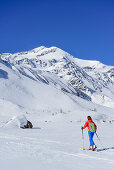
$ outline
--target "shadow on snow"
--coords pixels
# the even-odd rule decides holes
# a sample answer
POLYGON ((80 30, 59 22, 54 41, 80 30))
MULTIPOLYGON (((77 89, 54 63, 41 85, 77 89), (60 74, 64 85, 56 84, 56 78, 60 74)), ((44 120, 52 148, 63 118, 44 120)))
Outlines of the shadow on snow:
POLYGON ((114 149, 114 147, 111 147, 107 148, 97 149, 98 152, 107 150, 114 149))

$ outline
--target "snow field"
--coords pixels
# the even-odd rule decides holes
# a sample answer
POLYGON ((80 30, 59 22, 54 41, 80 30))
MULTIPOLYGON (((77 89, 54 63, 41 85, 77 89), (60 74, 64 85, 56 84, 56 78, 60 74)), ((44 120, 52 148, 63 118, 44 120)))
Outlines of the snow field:
MULTIPOLYGON (((2 170, 7 170, 10 166, 12 170, 16 168, 17 170, 20 169, 24 170, 34 168, 34 170, 40 169, 43 170, 51 169, 52 170, 58 170, 58 168, 61 170, 65 169, 69 170, 73 170, 77 169, 81 170, 91 168, 93 170, 97 168, 99 169, 112 170, 114 169, 114 146, 112 141, 114 140, 114 134, 110 132, 114 131, 114 124, 104 123, 98 123, 98 134, 101 140, 103 145, 106 150, 97 152, 87 151, 82 151, 82 139, 81 132, 80 128, 83 123, 67 122, 60 122, 40 122, 34 125, 34 129, 27 129, 21 130, 23 129, 0 129, 0 141, 1 145, 0 156, 0 162, 2 170), (7 160, 7 165, 6 163, 7 160)), ((85 129, 84 134, 85 147, 88 148, 89 144, 87 133, 85 129)), ((102 147, 98 140, 96 136, 94 138, 95 142, 99 149, 102 149, 102 147)))

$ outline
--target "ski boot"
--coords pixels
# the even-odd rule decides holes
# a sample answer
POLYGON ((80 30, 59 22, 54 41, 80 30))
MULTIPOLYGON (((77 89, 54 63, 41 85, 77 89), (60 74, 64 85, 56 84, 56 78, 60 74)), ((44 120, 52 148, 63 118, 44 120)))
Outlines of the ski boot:
POLYGON ((92 150, 93 149, 92 146, 89 146, 89 150, 92 150))
POLYGON ((94 145, 92 147, 92 151, 95 151, 97 147, 98 146, 94 145))

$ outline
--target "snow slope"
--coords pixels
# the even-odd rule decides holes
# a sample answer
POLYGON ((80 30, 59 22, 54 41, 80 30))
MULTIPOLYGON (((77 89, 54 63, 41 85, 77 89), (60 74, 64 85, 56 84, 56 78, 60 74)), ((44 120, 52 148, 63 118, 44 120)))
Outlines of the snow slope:
MULTIPOLYGON (((16 169, 29 170, 33 169, 46 170, 50 169, 55 170, 72 170, 77 169, 82 170, 91 168, 96 170, 96 168, 101 169, 114 169, 114 144, 113 146, 114 137, 113 133, 114 129, 114 66, 107 66, 97 61, 87 61, 75 58, 57 47, 52 47, 48 48, 41 46, 30 51, 12 54, 6 53, 0 55, 0 133, 0 141, 1 145, 0 156, 0 165, 2 170, 16 169), (82 139, 80 127, 83 125, 86 120, 87 115, 91 115, 98 126, 98 134, 101 140, 102 144, 101 144, 95 135, 95 142, 98 147, 99 152, 82 151, 82 139), (19 129, 19 120, 24 116, 26 122, 26 118, 32 122, 34 128, 29 130, 25 129, 19 129)), ((85 148, 89 146, 88 138, 86 130, 84 132, 84 142, 85 148)))

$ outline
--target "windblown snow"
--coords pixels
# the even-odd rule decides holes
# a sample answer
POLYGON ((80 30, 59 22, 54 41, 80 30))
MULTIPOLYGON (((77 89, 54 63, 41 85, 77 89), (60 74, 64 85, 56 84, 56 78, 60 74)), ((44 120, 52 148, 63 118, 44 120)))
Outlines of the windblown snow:
MULTIPOLYGON (((73 170, 77 169, 79 170, 88 169, 91 167, 92 170, 97 169, 110 170, 114 169, 114 109, 114 66, 108 66, 103 64, 98 61, 92 61, 75 58, 68 53, 56 47, 47 48, 42 46, 29 51, 12 54, 8 53, 0 54, 0 141, 1 145, 0 154, 0 165, 2 170, 16 169, 27 170, 35 169, 36 170, 73 170), (100 140, 95 135, 95 142, 100 152, 82 151, 82 144, 81 127, 86 120, 87 115, 90 115, 98 126, 98 133, 100 140), (20 124, 26 123, 29 119, 33 125, 33 129, 20 129, 20 124)), ((84 144, 87 149, 89 145, 87 133, 85 129, 84 134, 84 144)))

